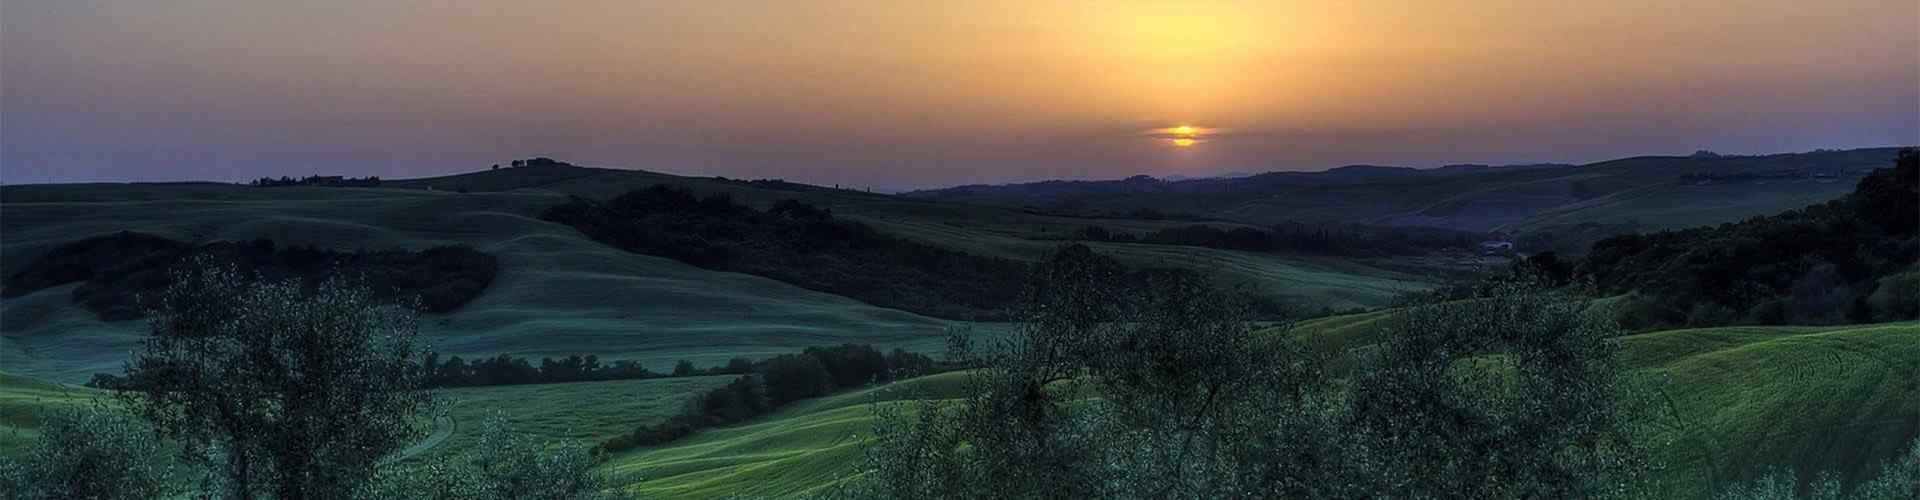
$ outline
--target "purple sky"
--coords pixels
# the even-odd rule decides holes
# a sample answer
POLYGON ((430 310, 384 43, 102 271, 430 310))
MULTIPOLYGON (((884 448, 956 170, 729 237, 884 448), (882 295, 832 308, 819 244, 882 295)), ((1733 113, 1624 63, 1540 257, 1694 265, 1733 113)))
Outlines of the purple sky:
POLYGON ((1449 163, 1586 162, 1640 154, 1759 153, 1920 143, 1920 6, 1910 0, 1672 2, 1644 0, 1575 3, 1505 0, 1308 2, 1075 2, 992 0, 952 3, 879 1, 535 2, 496 0, 283 2, 0 0, 0 181, 230 180, 315 173, 409 177, 463 172, 538 154, 587 165, 888 188, 1031 180, 1319 169, 1353 163, 1435 166, 1449 163), (1186 124, 1202 129, 1198 143, 1182 148, 1154 130, 1186 124))

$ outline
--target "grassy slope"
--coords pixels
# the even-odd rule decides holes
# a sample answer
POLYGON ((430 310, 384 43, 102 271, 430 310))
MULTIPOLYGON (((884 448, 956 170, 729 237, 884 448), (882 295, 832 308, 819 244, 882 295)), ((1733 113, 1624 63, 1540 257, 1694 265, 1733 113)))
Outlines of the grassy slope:
MULTIPOLYGON (((1845 471, 1851 480, 1896 452, 1896 447, 1920 434, 1920 381, 1910 367, 1920 366, 1920 323, 1833 327, 1741 327, 1664 331, 1625 337, 1626 363, 1636 374, 1663 377, 1688 428, 1656 436, 1674 443, 1662 449, 1661 462, 1675 465, 1657 475, 1661 488, 1677 497, 1696 497, 1707 491, 1709 469, 1718 482, 1756 477, 1772 467, 1792 467, 1804 474, 1830 468, 1845 471), (1705 451, 1719 457, 1717 466, 1707 467, 1705 451)), ((921 397, 952 398, 962 389, 962 374, 947 374, 934 378, 802 404, 747 425, 710 431, 668 446, 639 450, 614 457, 605 467, 625 491, 688 498, 719 498, 731 495, 778 496, 813 490, 843 479, 859 457, 857 444, 872 423, 871 410, 856 403, 921 397)), ((1299 324, 1296 331, 1314 345, 1331 351, 1362 347, 1378 340, 1378 325, 1388 312, 1313 319, 1299 324)))
POLYGON ((110 396, 107 392, 84 387, 50 383, 0 371, 0 455, 10 455, 39 436, 38 413, 49 408, 70 407, 91 404, 95 401, 110 396))
MULTIPOLYGON (((1658 476, 1662 488, 1677 497, 1698 496, 1710 483, 1753 478, 1773 467, 1788 467, 1805 475, 1834 468, 1855 479, 1920 433, 1920 323, 1832 327, 1734 327, 1653 332, 1624 337, 1627 365, 1640 374, 1665 378, 1683 428, 1655 436, 1673 443, 1661 449, 1661 462, 1673 465, 1658 476)), ((734 495, 789 495, 824 487, 846 477, 873 422, 870 404, 896 405, 919 399, 949 399, 963 394, 965 374, 949 373, 798 403, 752 423, 707 431, 667 446, 637 450, 612 457, 603 468, 624 492, 681 498, 716 498, 734 495)), ((498 410, 520 429, 546 437, 590 444, 675 412, 690 394, 725 382, 726 377, 694 378, 453 389, 455 433, 435 454, 470 444, 469 428, 498 410)), ((100 392, 0 374, 0 454, 33 438, 32 412, 47 405, 83 404, 100 392)), ((1385 312, 1317 319, 1301 323, 1298 332, 1320 346, 1357 347, 1370 343, 1385 312)))
POLYGON ((567 440, 590 446, 628 432, 637 427, 661 421, 680 412, 693 397, 731 381, 733 376, 700 376, 656 379, 481 387, 449 389, 442 393, 451 403, 448 414, 455 429, 450 437, 425 456, 430 457, 465 449, 476 442, 480 426, 495 414, 504 417, 515 431, 533 434, 549 439, 567 440))
POLYGON ((1709 484, 1756 478, 1771 467, 1788 467, 1807 478, 1826 468, 1840 471, 1849 483, 1859 480, 1920 435, 1920 325, 1910 323, 1826 328, 1723 328, 1658 332, 1627 337, 1628 363, 1646 375, 1670 378, 1668 389, 1684 427, 1661 436, 1675 441, 1662 452, 1662 461, 1680 469, 1662 476, 1662 490, 1694 494, 1706 492, 1709 484))
POLYGON ((922 398, 946 399, 960 396, 964 388, 964 373, 946 373, 799 403, 748 424, 706 431, 666 446, 633 451, 612 457, 603 467, 619 490, 644 497, 696 498, 721 498, 730 496, 767 497, 790 496, 822 488, 847 477, 860 458, 860 445, 868 436, 874 420, 871 404, 898 405, 922 398))
MULTIPOLYGON (((0 187, 0 277, 53 247, 76 238, 133 229, 186 240, 273 238, 278 242, 346 249, 420 248, 442 244, 466 243, 502 257, 502 273, 482 296, 451 315, 429 318, 424 330, 443 352, 467 355, 511 354, 536 356, 593 353, 605 359, 638 359, 660 369, 681 358, 712 365, 734 356, 762 356, 825 343, 859 342, 936 351, 950 322, 882 308, 749 275, 706 271, 666 259, 630 254, 580 237, 573 229, 537 220, 538 212, 571 194, 604 197, 661 182, 683 183, 700 192, 726 191, 743 201, 765 205, 782 198, 799 197, 910 237, 972 251, 1030 259, 1045 255, 1056 243, 1024 238, 1068 233, 1090 223, 1084 219, 1038 216, 997 208, 938 203, 832 189, 785 190, 635 171, 579 168, 522 168, 393 183, 399 188, 249 188, 217 184, 153 185, 99 184, 0 187), (470 186, 471 194, 450 193, 452 184, 470 186), (952 228, 947 234, 913 229, 929 227, 952 228)), ((1100 248, 1135 264, 1192 267, 1229 273, 1254 283, 1280 301, 1315 308, 1383 305, 1402 291, 1429 286, 1426 278, 1342 261, 1145 245, 1104 245, 1100 248)), ((116 371, 144 327, 140 322, 102 323, 69 303, 70 285, 0 302, 0 364, 17 373, 77 383, 93 373, 116 371)), ((1093 221, 1107 226, 1149 230, 1168 223, 1149 221, 1093 221)))
MULTIPOLYGON (((487 291, 457 312, 427 320, 422 329, 441 351, 466 355, 508 353, 537 356, 594 353, 605 359, 633 358, 662 370, 681 357, 712 365, 732 356, 757 356, 828 343, 861 342, 926 349, 941 346, 947 322, 807 290, 749 275, 710 272, 666 259, 631 254, 582 238, 573 229, 537 220, 538 211, 565 198, 557 193, 522 191, 464 195, 419 190, 299 188, 251 189, 232 186, 8 186, 1 192, 0 273, 8 273, 55 245, 80 237, 130 229, 190 240, 272 238, 284 244, 309 244, 337 248, 414 248, 462 242, 502 257, 503 271, 487 291)), ((96 372, 116 371, 145 326, 139 321, 104 323, 69 303, 70 285, 0 302, 0 364, 15 373, 75 383, 96 372)))

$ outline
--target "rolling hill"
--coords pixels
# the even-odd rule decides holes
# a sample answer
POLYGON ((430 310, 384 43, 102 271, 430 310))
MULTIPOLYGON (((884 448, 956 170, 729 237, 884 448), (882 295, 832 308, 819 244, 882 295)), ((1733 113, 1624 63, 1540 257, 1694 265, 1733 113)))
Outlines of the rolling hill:
POLYGON ((1690 157, 1642 156, 1582 165, 1458 166, 1429 169, 1353 165, 1320 172, 1277 172, 1246 177, 1165 181, 1142 177, 1108 181, 1052 181, 1042 183, 960 187, 905 193, 912 198, 1022 207, 1053 213, 1086 215, 1131 213, 1146 209, 1210 219, 1265 225, 1286 222, 1345 222, 1378 225, 1426 226, 1481 231, 1523 232, 1580 223, 1627 224, 1634 230, 1649 231, 1717 223, 1770 214, 1843 196, 1866 172, 1892 163, 1897 147, 1755 156, 1690 157))
MULTIPOLYGON (((594 353, 605 359, 634 359, 661 370, 680 358, 711 366, 736 356, 757 357, 818 345, 851 342, 937 352, 952 322, 868 304, 751 275, 705 270, 673 260, 625 252, 588 239, 571 228, 538 219, 540 212, 575 195, 598 199, 663 182, 686 186, 698 193, 727 192, 739 201, 764 207, 779 199, 796 198, 910 239, 964 251, 1031 261, 1045 256, 1068 234, 1089 224, 1086 219, 1026 214, 1001 208, 935 202, 777 182, 751 182, 682 177, 639 171, 554 166, 513 168, 438 178, 394 181, 381 188, 299 187, 256 188, 210 183, 35 185, 0 187, 0 233, 0 276, 10 276, 41 254, 75 239, 131 230, 193 243, 270 238, 282 245, 310 245, 338 250, 421 249, 441 245, 465 244, 500 258, 500 274, 478 297, 451 313, 426 317, 422 330, 442 353, 465 355, 559 356, 594 353)), ((1160 246, 1098 243, 1095 248, 1134 265, 1194 268, 1256 285, 1274 300, 1309 309, 1386 306, 1400 293, 1432 286, 1436 278, 1337 259, 1160 246)), ((95 373, 120 371, 122 360, 144 332, 142 321, 105 322, 71 304, 72 284, 0 300, 0 364, 13 373, 76 383, 95 373)), ((1149 230, 1169 224, 1161 221, 1097 220, 1102 225, 1149 230)))
MULTIPOLYGON (((1734 327, 1653 332, 1624 337, 1625 362, 1635 375, 1663 380, 1679 418, 1672 428, 1654 434, 1657 461, 1670 466, 1655 473, 1655 486, 1675 498, 1704 498, 1714 490, 1711 485, 1750 480, 1777 469, 1791 470, 1806 479, 1823 470, 1835 470, 1849 483, 1868 477, 1920 434, 1920 336, 1920 323, 1823 327, 1734 327)), ((622 492, 690 498, 723 498, 731 496, 787 496, 818 490, 850 476, 860 456, 858 445, 873 424, 872 404, 895 406, 921 399, 947 399, 962 396, 964 373, 948 373, 801 403, 749 424, 708 431, 668 445, 615 455, 604 466, 622 492)), ((1372 341, 1373 328, 1386 312, 1305 321, 1293 332, 1321 345, 1364 346, 1372 341)))
MULTIPOLYGON (((1703 498, 1714 485, 1749 480, 1773 470, 1789 470, 1805 479, 1830 469, 1849 482, 1864 479, 1920 435, 1920 431, 1920 323, 1906 323, 1817 327, 1731 327, 1650 332, 1623 337, 1624 361, 1634 374, 1661 382, 1674 415, 1649 437, 1656 442, 1656 459, 1669 466, 1655 473, 1656 486, 1678 498, 1703 498)), ((670 444, 615 454, 599 467, 621 493, 682 498, 722 498, 734 496, 788 496, 815 491, 851 477, 873 422, 875 405, 909 409, 925 400, 944 400, 964 396, 966 372, 951 372, 799 402, 746 424, 708 430, 670 444)), ((453 389, 445 392, 455 402, 447 436, 417 455, 431 457, 469 445, 477 424, 496 414, 504 415, 520 432, 587 445, 667 416, 693 394, 724 383, 729 377, 682 378, 453 389)), ((0 373, 0 454, 34 440, 33 413, 46 406, 85 404, 104 392, 0 373)), ((1339 352, 1376 342, 1377 325, 1393 313, 1386 311, 1301 322, 1290 333, 1339 352)))

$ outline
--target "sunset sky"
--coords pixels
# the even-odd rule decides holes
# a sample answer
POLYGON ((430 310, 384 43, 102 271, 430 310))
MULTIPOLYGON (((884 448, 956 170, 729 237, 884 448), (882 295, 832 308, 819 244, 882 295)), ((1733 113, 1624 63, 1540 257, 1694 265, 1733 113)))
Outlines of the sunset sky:
POLYGON ((7 182, 226 179, 317 173, 404 177, 463 172, 538 154, 587 165, 895 189, 981 182, 1320 169, 1354 163, 1434 166, 1452 163, 1583 162, 1642 154, 1759 153, 1920 143, 1920 4, 1912 0, 1604 1, 1505 0, 1292 2, 806 1, 331 1, 327 2, 0 0, 0 178, 7 182))

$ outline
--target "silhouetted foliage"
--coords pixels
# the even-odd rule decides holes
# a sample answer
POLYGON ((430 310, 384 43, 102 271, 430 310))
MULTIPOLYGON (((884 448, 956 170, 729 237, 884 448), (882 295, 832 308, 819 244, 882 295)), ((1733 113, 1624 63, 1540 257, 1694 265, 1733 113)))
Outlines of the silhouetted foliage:
POLYGON ((676 259, 703 268, 766 276, 805 288, 847 296, 875 305, 896 308, 937 317, 960 319, 988 319, 1001 317, 1010 300, 1003 291, 1016 288, 1026 266, 1011 260, 978 256, 886 235, 862 223, 837 219, 827 210, 785 199, 764 212, 736 203, 724 193, 698 198, 689 190, 660 185, 619 196, 603 204, 577 198, 544 211, 542 218, 571 226, 593 239, 628 251, 676 259))
POLYGON ((377 176, 358 178, 338 176, 326 176, 315 175, 297 179, 284 176, 278 179, 263 177, 253 181, 249 184, 256 187, 278 187, 301 186, 332 187, 377 187, 381 185, 381 179, 377 176))
POLYGON ((596 355, 572 355, 561 359, 542 358, 537 366, 526 359, 503 354, 470 362, 459 356, 453 356, 441 363, 437 353, 426 356, 419 366, 427 387, 459 387, 580 382, 655 378, 667 376, 646 369, 636 361, 624 360, 603 364, 596 355))
POLYGON ((173 283, 172 268, 203 257, 233 267, 242 274, 276 280, 292 278, 311 288, 330 276, 349 275, 363 281, 380 298, 416 297, 424 312, 448 313, 480 294, 492 281, 499 270, 498 258, 464 246, 440 246, 418 251, 399 250, 343 252, 308 246, 280 247, 267 238, 243 242, 216 242, 196 246, 156 236, 124 231, 70 242, 42 255, 11 276, 0 296, 14 297, 51 287, 79 281, 85 282, 73 291, 73 300, 109 322, 136 318, 153 305, 158 292, 173 283))
POLYGON ((171 284, 158 296, 149 334, 128 364, 128 379, 138 381, 133 391, 119 392, 121 402, 152 423, 162 435, 183 441, 182 458, 208 466, 211 488, 224 498, 250 498, 270 493, 275 498, 344 498, 371 479, 377 462, 422 435, 415 421, 433 408, 435 393, 420 390, 421 376, 409 361, 416 355, 416 323, 410 309, 384 304, 362 284, 332 278, 310 289, 293 280, 251 280, 228 265, 203 256, 176 272, 171 284))

